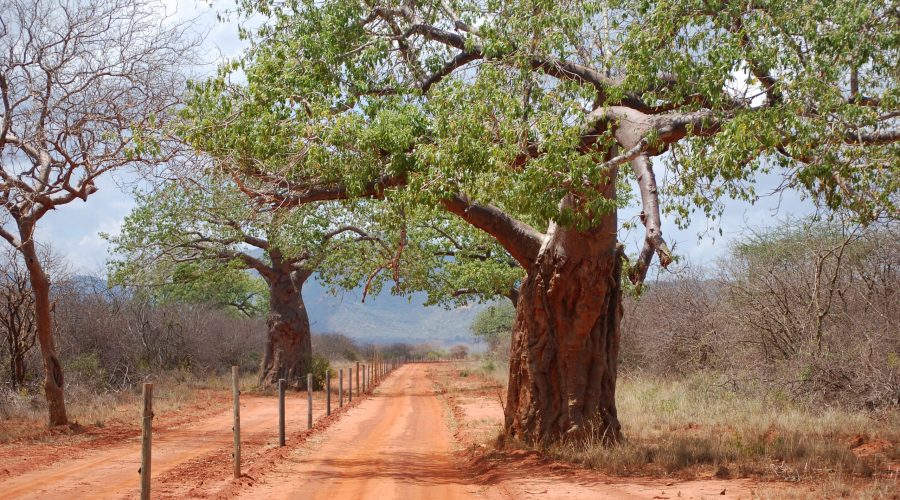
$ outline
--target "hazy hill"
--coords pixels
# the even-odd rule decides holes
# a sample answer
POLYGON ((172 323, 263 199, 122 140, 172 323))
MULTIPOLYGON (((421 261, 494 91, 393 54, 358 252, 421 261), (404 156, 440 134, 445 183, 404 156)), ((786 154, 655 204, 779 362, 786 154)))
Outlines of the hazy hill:
POLYGON ((335 296, 330 294, 317 282, 312 280, 304 286, 304 297, 313 332, 340 332, 361 340, 375 342, 405 341, 410 342, 431 342, 441 345, 449 345, 461 343, 471 344, 475 341, 468 328, 474 317, 486 305, 478 305, 451 310, 438 307, 424 307, 425 294, 415 294, 411 298, 392 296, 385 292, 378 296, 367 296, 365 303, 361 303, 361 290, 356 290, 335 296))

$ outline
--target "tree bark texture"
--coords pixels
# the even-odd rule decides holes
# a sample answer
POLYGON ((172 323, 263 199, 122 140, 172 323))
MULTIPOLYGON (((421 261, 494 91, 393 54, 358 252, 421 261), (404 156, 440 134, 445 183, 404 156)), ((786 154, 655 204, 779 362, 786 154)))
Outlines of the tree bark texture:
POLYGON ((615 213, 606 216, 598 228, 583 232, 574 229, 552 228, 542 248, 522 285, 517 305, 511 350, 509 387, 505 413, 505 430, 507 435, 534 444, 543 444, 570 437, 597 436, 610 443, 622 438, 615 403, 615 394, 622 308, 621 259, 616 237, 615 213))
POLYGON ((310 372, 312 355, 310 326, 306 309, 302 299, 302 286, 312 273, 305 271, 290 271, 273 266, 272 277, 268 279, 270 296, 269 301, 268 332, 265 353, 262 363, 259 380, 260 386, 267 387, 275 387, 281 378, 285 379, 289 385, 301 389, 306 387, 306 374, 310 372))
POLYGON ((25 363, 24 354, 17 352, 10 358, 10 371, 12 386, 13 390, 17 390, 24 386, 25 378, 25 363))
MULTIPOLYGON (((29 273, 29 277, 34 298, 36 332, 41 352, 44 371, 44 391, 48 403, 49 419, 49 426, 66 425, 68 422, 64 398, 64 379, 62 366, 59 360, 52 332, 52 317, 50 291, 50 281, 44 270, 39 258, 34 240, 29 237, 20 247, 29 273)), ((33 231, 21 231, 22 235, 31 235, 33 231)))

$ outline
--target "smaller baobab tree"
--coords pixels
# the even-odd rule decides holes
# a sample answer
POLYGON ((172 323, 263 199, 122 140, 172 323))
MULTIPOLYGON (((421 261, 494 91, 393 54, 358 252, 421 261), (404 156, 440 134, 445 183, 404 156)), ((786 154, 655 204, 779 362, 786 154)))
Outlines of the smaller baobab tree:
POLYGON ((168 183, 155 191, 138 197, 139 206, 126 218, 121 235, 111 239, 120 258, 111 263, 112 282, 132 286, 169 286, 186 277, 194 283, 207 282, 224 273, 245 280, 253 272, 265 282, 268 333, 259 378, 261 387, 275 386, 282 377, 295 387, 305 387, 305 374, 311 370, 312 350, 310 325, 301 290, 314 273, 329 262, 325 257, 343 246, 370 245, 382 252, 391 248, 360 225, 354 225, 352 211, 338 203, 311 205, 292 210, 258 210, 240 188, 227 180, 211 174, 168 183))
POLYGON ((121 168, 159 161, 161 142, 156 140, 158 131, 164 129, 171 110, 178 104, 185 80, 179 70, 190 61, 198 40, 188 39, 186 27, 159 21, 165 6, 151 0, 73 0, 65 3, 42 0, 0 0, 0 129, 0 205, 4 218, 0 235, 23 256, 34 296, 35 326, 45 372, 44 390, 48 401, 50 426, 68 423, 64 399, 64 377, 53 336, 50 297, 50 281, 39 255, 35 234, 39 220, 50 211, 77 200, 84 201, 97 190, 96 179, 121 168))

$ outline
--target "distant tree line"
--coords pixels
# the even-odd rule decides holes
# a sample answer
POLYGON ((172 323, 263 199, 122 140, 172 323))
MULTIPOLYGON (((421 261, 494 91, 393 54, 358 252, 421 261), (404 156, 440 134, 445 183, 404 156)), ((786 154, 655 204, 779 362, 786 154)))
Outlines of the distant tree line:
MULTIPOLYGON (((179 372, 200 378, 224 372, 233 364, 248 372, 259 372, 268 329, 262 309, 253 314, 220 300, 220 293, 187 295, 167 286, 160 294, 139 293, 119 287, 109 288, 103 280, 71 274, 62 257, 44 248, 43 259, 51 270, 54 331, 63 368, 70 374, 66 384, 93 392, 128 390, 148 378, 168 372, 179 372)), ((0 391, 10 390, 37 395, 42 372, 40 356, 37 349, 31 290, 21 257, 11 249, 0 255, 0 367, 0 391)), ((449 357, 451 352, 428 344, 395 343, 377 344, 362 341, 342 333, 312 334, 313 351, 316 355, 311 369, 322 376, 331 363, 345 361, 366 361, 377 353, 384 358, 449 357)), ((465 346, 456 346, 451 350, 457 357, 464 357, 465 346)))
POLYGON ((463 359, 468 356, 468 347, 462 344, 453 346, 447 349, 428 343, 419 343, 415 344, 402 342, 379 344, 360 341, 342 333, 324 333, 320 334, 313 334, 312 339, 313 352, 331 361, 359 361, 372 358, 376 353, 385 359, 429 359, 448 358, 463 359))

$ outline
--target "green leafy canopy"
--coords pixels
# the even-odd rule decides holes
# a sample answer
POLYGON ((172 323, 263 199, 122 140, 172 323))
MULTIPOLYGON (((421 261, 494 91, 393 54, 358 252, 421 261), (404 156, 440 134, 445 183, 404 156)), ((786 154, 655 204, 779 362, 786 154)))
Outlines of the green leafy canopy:
POLYGON ((269 19, 251 37, 252 47, 238 63, 223 68, 219 76, 193 86, 182 133, 196 148, 222 161, 221 167, 260 186, 284 181, 292 193, 305 193, 316 187, 344 185, 350 196, 364 193, 369 182, 382 177, 401 178, 403 187, 390 195, 408 206, 439 207, 439 201, 456 192, 495 206, 542 231, 552 221, 582 229, 599 225, 599 217, 632 200, 628 190, 641 175, 623 182, 627 161, 611 161, 634 146, 640 155, 652 156, 660 183, 641 196, 659 196, 662 209, 684 225, 696 210, 715 218, 728 198, 755 200, 754 178, 764 172, 783 175, 785 187, 797 188, 830 209, 850 210, 863 222, 897 214, 900 163, 900 74, 900 32, 896 7, 889 3, 842 0, 760 0, 737 2, 722 0, 474 1, 376 2, 345 0, 240 2, 244 15, 261 14, 269 19), (239 68, 247 83, 234 84, 230 78, 239 68), (559 204, 565 198, 577 200, 573 206, 559 204))

